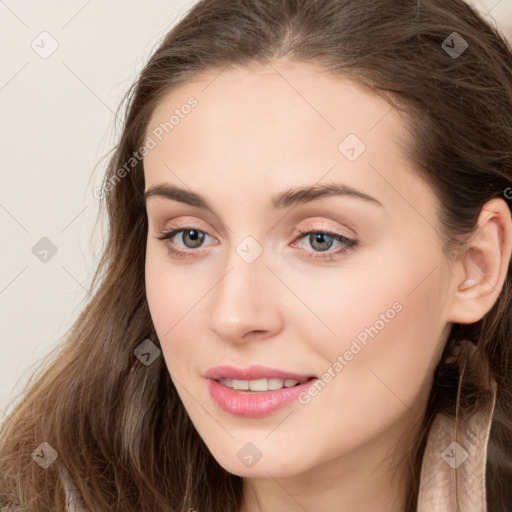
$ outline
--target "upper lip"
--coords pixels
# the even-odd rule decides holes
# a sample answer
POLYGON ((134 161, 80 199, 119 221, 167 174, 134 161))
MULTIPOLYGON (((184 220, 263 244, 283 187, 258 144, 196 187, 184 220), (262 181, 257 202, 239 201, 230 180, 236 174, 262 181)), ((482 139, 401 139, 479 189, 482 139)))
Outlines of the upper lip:
POLYGON ((241 380, 252 380, 276 378, 285 380, 286 379, 292 379, 300 382, 316 376, 312 374, 302 374, 256 365, 251 366, 247 368, 238 368, 227 365, 212 367, 206 372, 204 376, 209 379, 218 380, 222 378, 241 380))

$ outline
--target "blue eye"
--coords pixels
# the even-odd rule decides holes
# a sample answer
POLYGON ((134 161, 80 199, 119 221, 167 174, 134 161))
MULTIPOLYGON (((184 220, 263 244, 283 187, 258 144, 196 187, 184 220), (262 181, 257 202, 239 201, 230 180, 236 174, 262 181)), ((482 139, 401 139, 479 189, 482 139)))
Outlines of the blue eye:
MULTIPOLYGON (((349 250, 357 246, 358 242, 338 233, 326 230, 320 229, 313 230, 308 227, 308 230, 298 230, 297 234, 299 239, 307 238, 313 249, 318 248, 318 250, 311 251, 304 249, 299 249, 308 253, 314 253, 307 256, 308 258, 327 261, 334 261, 337 256, 345 254, 349 250), (330 250, 335 241, 342 245, 337 250, 330 250), (322 248, 321 246, 327 244, 328 247, 322 248)), ((206 237, 210 236, 205 232, 189 226, 182 227, 172 227, 170 230, 162 231, 161 236, 156 237, 158 240, 165 241, 170 255, 177 258, 184 258, 196 256, 193 252, 199 252, 194 250, 201 246, 206 237), (178 233, 182 233, 181 238, 182 242, 188 250, 177 249, 172 240, 178 233), (189 246, 185 241, 187 239, 192 240, 189 246)))

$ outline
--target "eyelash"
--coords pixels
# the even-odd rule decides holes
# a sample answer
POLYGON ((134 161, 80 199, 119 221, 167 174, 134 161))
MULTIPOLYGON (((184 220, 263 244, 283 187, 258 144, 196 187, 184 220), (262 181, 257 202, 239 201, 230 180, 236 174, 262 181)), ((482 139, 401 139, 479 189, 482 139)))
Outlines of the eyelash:
MULTIPOLYGON (((308 235, 322 233, 345 245, 338 249, 333 251, 329 250, 323 251, 311 251, 302 249, 302 251, 318 253, 318 256, 307 256, 313 260, 328 261, 334 261, 340 256, 348 252, 349 250, 358 246, 358 241, 346 237, 338 233, 327 230, 319 229, 314 229, 307 225, 305 229, 298 229, 295 239, 301 239, 308 235)), ((190 226, 178 227, 172 227, 168 230, 163 230, 161 236, 155 238, 159 240, 164 241, 172 239, 178 233, 190 230, 198 231, 209 236, 206 232, 190 226)), ((185 251, 175 249, 170 243, 166 243, 169 254, 177 258, 184 258, 191 257, 196 250, 192 249, 185 251)))

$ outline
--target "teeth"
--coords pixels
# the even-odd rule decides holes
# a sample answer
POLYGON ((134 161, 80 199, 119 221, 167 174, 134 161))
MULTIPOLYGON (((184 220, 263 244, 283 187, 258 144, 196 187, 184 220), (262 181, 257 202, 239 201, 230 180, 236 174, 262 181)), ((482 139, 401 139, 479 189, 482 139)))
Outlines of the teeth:
POLYGON ((232 382, 232 386, 234 389, 245 390, 249 390, 249 381, 237 380, 233 379, 232 382))
POLYGON ((270 378, 272 379, 268 379, 268 389, 271 390, 275 390, 280 389, 284 386, 284 382, 282 379, 274 378, 270 378))
POLYGON ((280 389, 284 387, 292 387, 300 383, 299 381, 292 379, 282 379, 276 378, 252 380, 222 379, 222 378, 218 380, 227 387, 239 390, 262 392, 280 389))

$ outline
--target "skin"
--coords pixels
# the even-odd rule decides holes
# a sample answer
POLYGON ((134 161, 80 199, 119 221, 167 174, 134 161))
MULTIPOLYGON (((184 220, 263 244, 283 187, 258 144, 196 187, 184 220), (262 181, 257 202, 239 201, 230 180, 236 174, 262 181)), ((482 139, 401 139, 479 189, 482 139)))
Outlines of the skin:
POLYGON ((435 192, 414 173, 397 146, 398 138, 405 135, 404 118, 383 99, 352 79, 327 74, 312 66, 281 61, 270 66, 255 65, 204 74, 169 94, 153 113, 147 135, 193 95, 199 103, 144 159, 146 189, 160 183, 173 184, 202 194, 214 208, 215 214, 172 200, 152 196, 147 202, 148 228, 146 264, 147 299, 168 370, 192 422, 218 463, 231 473, 244 477, 246 503, 242 512, 257 511, 256 496, 263 511, 284 512, 301 509, 318 512, 404 511, 405 455, 421 423, 431 385, 431 377, 447 339, 451 322, 471 323, 479 320, 495 303, 504 280, 511 251, 511 217, 505 201, 494 199, 483 208, 477 233, 453 262, 442 252, 435 192), (256 364, 320 376, 346 351, 359 333, 373 324, 398 301, 402 308, 307 405, 296 402, 264 418, 251 419, 234 416, 220 409, 209 394, 203 372, 222 363, 244 368, 256 364), (266 204, 272 195, 290 188, 328 182, 345 183, 379 200, 383 206, 348 196, 331 197, 273 212, 266 204), (336 251, 343 245, 330 238, 322 245, 296 231, 306 227, 318 233, 328 229, 358 241, 360 245, 329 261, 314 260, 314 256, 336 251), (352 163, 337 148, 348 133, 356 133, 367 149, 352 163), (197 249, 187 230, 164 242, 155 238, 172 224, 206 233, 203 243, 197 249), (248 235, 258 241, 263 253, 249 264, 235 250, 248 235), (236 454, 249 441, 263 454, 258 462, 248 469, 236 454), (166 243, 192 255, 180 260, 167 253, 166 243), (462 286, 469 278, 475 284, 462 286))

